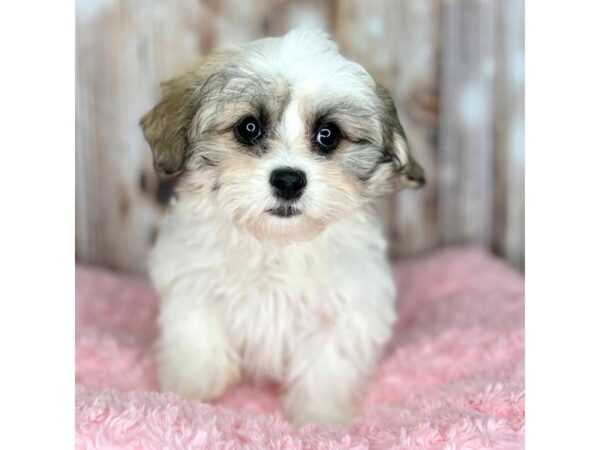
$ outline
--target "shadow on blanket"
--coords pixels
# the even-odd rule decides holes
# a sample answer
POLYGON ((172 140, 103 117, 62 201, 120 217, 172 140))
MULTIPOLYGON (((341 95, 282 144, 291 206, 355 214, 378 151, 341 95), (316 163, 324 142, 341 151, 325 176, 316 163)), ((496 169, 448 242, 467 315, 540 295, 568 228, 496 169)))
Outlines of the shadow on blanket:
POLYGON ((470 248, 449 248, 428 256, 398 264, 394 272, 400 289, 399 309, 401 317, 389 352, 372 382, 360 415, 352 426, 343 428, 323 428, 311 426, 296 430, 282 419, 272 389, 242 385, 231 390, 218 402, 212 405, 157 392, 158 387, 153 363, 152 344, 156 331, 157 298, 146 280, 114 274, 100 269, 78 266, 76 271, 76 448, 282 448, 481 449, 515 449, 524 447, 524 285, 522 276, 481 250, 470 248))

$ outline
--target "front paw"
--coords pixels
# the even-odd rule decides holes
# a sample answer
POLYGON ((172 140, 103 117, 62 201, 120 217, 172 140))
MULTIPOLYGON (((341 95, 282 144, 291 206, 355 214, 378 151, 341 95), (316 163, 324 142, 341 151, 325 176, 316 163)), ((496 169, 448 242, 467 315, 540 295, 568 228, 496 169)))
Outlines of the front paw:
POLYGON ((224 355, 210 358, 204 358, 199 355, 188 355, 184 357, 177 352, 169 351, 161 351, 158 356, 158 373, 162 391, 175 393, 182 396, 206 401, 213 400, 221 396, 230 385, 238 381, 241 376, 239 365, 234 361, 224 355))

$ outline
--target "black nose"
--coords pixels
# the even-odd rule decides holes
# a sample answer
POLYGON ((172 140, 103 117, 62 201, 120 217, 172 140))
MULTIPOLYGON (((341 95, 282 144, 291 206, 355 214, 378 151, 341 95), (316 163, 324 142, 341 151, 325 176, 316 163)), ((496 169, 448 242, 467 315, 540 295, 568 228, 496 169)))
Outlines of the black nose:
POLYGON ((286 200, 293 200, 299 198, 302 194, 303 190, 306 185, 306 176, 304 172, 300 170, 288 168, 283 168, 281 169, 277 169, 272 172, 270 179, 270 184, 273 186, 275 195, 286 200))

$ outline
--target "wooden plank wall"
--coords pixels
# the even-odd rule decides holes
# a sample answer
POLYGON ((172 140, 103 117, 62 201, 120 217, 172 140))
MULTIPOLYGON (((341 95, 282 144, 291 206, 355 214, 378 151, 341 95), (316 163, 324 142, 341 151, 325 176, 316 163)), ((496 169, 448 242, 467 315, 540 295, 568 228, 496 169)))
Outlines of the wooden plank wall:
POLYGON ((133 0, 115 1, 79 0, 77 4, 76 31, 76 259, 86 262, 103 264, 113 268, 141 271, 161 210, 159 186, 153 172, 151 156, 138 125, 140 116, 151 107, 157 96, 159 82, 173 75, 187 61, 197 55, 198 5, 194 0, 133 0))
POLYGON ((391 90, 414 152, 427 171, 428 185, 420 191, 406 191, 381 201, 380 210, 390 238, 392 257, 423 253, 444 244, 469 243, 484 245, 522 269, 524 252, 524 109, 523 0, 400 0, 378 1, 354 0, 202 0, 76 0, 76 256, 79 261, 132 271, 144 271, 145 256, 155 235, 168 187, 154 176, 149 150, 137 125, 138 118, 154 104, 159 94, 159 82, 173 75, 192 58, 226 44, 242 42, 268 35, 279 35, 294 27, 319 27, 332 33, 344 54, 364 65, 375 78, 391 90))

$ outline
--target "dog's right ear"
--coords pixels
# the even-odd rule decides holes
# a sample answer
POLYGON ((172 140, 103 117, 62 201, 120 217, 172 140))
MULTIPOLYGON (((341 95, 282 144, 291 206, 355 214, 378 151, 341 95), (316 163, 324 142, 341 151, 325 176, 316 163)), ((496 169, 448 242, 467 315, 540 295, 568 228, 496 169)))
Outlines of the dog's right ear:
POLYGON ((149 143, 153 153, 154 166, 158 173, 164 175, 173 175, 178 173, 182 170, 188 147, 188 132, 193 118, 200 106, 196 100, 204 82, 222 66, 224 62, 237 53, 236 49, 230 48, 213 54, 197 62, 188 71, 181 75, 161 84, 162 93, 160 102, 150 111, 141 118, 140 122, 145 138, 149 143))

